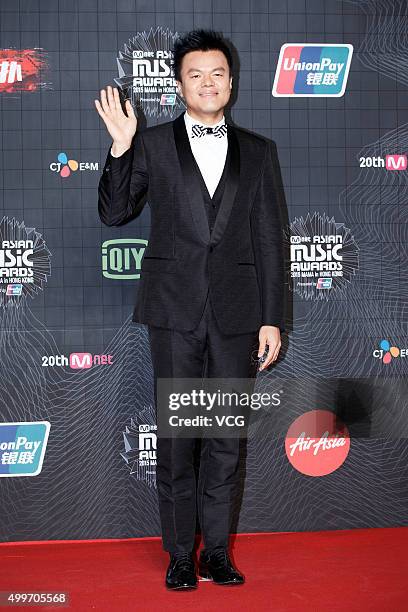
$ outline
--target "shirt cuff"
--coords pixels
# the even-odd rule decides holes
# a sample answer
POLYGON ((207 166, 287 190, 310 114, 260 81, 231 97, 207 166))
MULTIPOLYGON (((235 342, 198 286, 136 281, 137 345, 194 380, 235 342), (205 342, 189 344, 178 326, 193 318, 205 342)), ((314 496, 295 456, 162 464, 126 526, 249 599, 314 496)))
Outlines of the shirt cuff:
POLYGON ((110 149, 110 153, 112 157, 117 158, 121 156, 118 156, 114 155, 112 151, 112 146, 110 149))
POLYGON ((119 156, 115 156, 112 151, 112 145, 109 151, 112 157, 117 159, 123 156, 127 153, 133 148, 131 147, 124 152, 120 155, 119 156))

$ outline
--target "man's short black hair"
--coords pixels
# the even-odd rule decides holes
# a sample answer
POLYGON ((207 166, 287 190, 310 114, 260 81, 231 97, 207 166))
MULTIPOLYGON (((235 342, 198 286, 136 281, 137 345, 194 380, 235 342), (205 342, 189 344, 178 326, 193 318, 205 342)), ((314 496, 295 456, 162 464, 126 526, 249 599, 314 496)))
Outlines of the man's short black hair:
POLYGON ((232 74, 232 55, 230 50, 222 36, 222 35, 212 30, 197 29, 191 31, 184 35, 176 39, 173 49, 173 67, 175 79, 181 82, 181 66, 183 57, 188 53, 194 51, 201 51, 218 50, 222 52, 225 56, 229 65, 230 75, 232 74))

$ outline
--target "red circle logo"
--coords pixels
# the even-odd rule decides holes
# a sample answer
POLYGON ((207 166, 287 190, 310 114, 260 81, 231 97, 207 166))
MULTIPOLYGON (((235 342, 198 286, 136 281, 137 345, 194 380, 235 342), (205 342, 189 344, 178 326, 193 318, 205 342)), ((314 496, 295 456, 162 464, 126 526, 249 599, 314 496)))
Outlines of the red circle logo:
POLYGON ((323 476, 331 473, 340 467, 347 457, 350 447, 349 431, 345 424, 333 413, 327 410, 313 410, 302 415, 293 422, 286 435, 285 448, 288 459, 295 469, 306 475, 313 476, 323 476))

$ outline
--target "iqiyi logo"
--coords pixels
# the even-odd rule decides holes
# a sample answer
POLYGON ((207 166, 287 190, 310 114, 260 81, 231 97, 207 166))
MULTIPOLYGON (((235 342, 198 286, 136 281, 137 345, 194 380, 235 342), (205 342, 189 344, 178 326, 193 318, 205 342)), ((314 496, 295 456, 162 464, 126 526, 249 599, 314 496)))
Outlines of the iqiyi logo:
POLYGON ((373 358, 381 359, 384 364, 388 364, 394 359, 399 358, 397 357, 403 358, 407 356, 407 349, 401 349, 395 346, 391 346, 390 341, 384 339, 379 342, 379 349, 375 349, 373 352, 373 358))
POLYGON ((66 152, 60 152, 57 157, 57 162, 52 162, 49 167, 51 171, 60 173, 59 174, 62 178, 66 178, 70 176, 72 171, 73 172, 78 170, 82 171, 86 170, 90 170, 94 171, 99 169, 99 162, 79 162, 73 159, 68 159, 66 152))
POLYGON ((102 245, 102 272, 104 277, 112 279, 140 279, 141 262, 144 252, 147 245, 148 241, 143 239, 114 239, 105 241, 102 245))

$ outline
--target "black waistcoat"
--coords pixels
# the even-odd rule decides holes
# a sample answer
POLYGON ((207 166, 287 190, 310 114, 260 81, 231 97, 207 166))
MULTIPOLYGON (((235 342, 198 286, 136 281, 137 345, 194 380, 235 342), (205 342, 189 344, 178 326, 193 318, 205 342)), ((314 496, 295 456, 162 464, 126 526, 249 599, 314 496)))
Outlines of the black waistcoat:
POLYGON ((230 147, 228 147, 226 158, 223 171, 216 189, 212 198, 211 198, 201 172, 192 152, 191 151, 194 161, 194 167, 199 177, 200 184, 201 188, 206 211, 210 232, 211 233, 215 223, 216 218, 225 188, 228 166, 230 162, 230 147))

